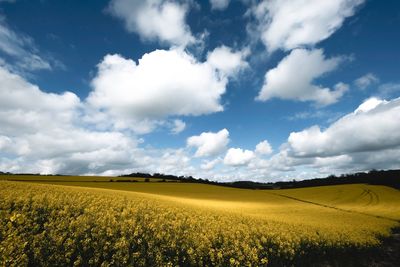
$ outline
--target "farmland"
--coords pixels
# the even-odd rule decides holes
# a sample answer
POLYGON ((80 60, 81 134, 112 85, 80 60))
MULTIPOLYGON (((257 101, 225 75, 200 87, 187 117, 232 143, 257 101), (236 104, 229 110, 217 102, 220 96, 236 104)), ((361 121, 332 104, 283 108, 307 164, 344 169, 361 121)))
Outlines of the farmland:
POLYGON ((335 265, 349 264, 367 254, 381 243, 381 238, 389 236, 392 228, 399 226, 400 214, 400 191, 388 187, 360 184, 279 190, 250 190, 191 183, 167 182, 109 182, 110 178, 73 178, 69 180, 51 177, 38 179, 33 177, 15 177, 25 182, 0 181, 0 265, 84 265, 103 266, 116 265, 157 266, 164 265, 269 266, 293 265, 298 266, 323 265, 325 261, 335 265))

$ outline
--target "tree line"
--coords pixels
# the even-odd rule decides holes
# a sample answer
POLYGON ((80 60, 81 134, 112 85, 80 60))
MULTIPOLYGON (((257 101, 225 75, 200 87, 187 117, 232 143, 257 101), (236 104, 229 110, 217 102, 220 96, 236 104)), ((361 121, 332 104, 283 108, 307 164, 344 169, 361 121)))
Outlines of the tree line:
POLYGON ((211 181, 207 179, 195 178, 191 176, 178 176, 167 174, 156 173, 152 174, 138 172, 119 176, 122 177, 131 177, 154 178, 158 178, 170 181, 175 181, 191 183, 200 183, 225 186, 250 189, 281 189, 296 188, 309 187, 333 185, 347 184, 364 183, 374 185, 383 185, 395 188, 400 189, 400 170, 371 170, 367 172, 360 172, 347 174, 343 174, 339 176, 331 175, 324 178, 317 178, 306 180, 299 180, 272 182, 266 183, 250 181, 221 182, 211 181))
MULTIPOLYGON (((383 185, 392 187, 400 190, 400 170, 371 170, 367 172, 360 172, 347 174, 343 174, 339 176, 331 175, 324 178, 317 178, 306 180, 299 180, 271 182, 266 183, 250 181, 218 182, 200 178, 195 178, 191 176, 178 176, 169 174, 155 173, 153 174, 141 172, 136 172, 118 176, 119 177, 124 179, 118 180, 110 179, 110 181, 123 182, 137 181, 125 179, 131 177, 145 178, 145 181, 150 181, 150 178, 162 179, 159 182, 173 182, 196 183, 209 184, 214 185, 248 189, 281 189, 296 188, 309 187, 333 185, 347 184, 364 183, 374 185, 383 185)), ((8 172, 0 172, 0 175, 39 175, 41 174, 19 173, 15 174, 8 172)), ((57 174, 53 176, 63 176, 65 175, 57 174)))

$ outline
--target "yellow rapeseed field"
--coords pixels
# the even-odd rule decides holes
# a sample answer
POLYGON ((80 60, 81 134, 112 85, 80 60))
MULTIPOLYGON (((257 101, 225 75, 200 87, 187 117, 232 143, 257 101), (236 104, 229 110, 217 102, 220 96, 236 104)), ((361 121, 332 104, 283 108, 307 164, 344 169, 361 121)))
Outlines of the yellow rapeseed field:
POLYGON ((357 184, 353 185, 343 185, 296 189, 286 190, 280 190, 279 194, 295 198, 300 200, 304 200, 342 209, 352 211, 388 218, 395 220, 400 220, 400 194, 399 190, 384 186, 361 185, 357 184))
POLYGON ((137 183, 77 182, 56 183, 58 185, 21 182, 0 181, 0 266, 189 266, 307 266, 330 259, 340 259, 344 255, 364 253, 373 247, 379 245, 379 238, 389 235, 391 228, 399 226, 400 212, 400 192, 383 186, 351 185, 285 190, 251 190, 227 188, 200 184, 141 182, 137 183))

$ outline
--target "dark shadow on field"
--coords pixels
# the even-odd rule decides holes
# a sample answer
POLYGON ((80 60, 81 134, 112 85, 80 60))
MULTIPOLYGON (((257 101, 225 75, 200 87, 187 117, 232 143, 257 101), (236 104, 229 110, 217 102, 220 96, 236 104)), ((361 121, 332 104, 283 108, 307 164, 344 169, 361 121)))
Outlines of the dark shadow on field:
POLYGON ((378 247, 365 248, 349 247, 341 249, 339 248, 331 248, 327 249, 320 246, 314 247, 308 245, 303 248, 305 252, 299 255, 296 255, 291 264, 290 263, 278 260, 277 261, 271 260, 269 266, 277 267, 280 266, 319 267, 400 267, 400 227, 392 230, 391 236, 385 238, 381 238, 381 245, 378 247))

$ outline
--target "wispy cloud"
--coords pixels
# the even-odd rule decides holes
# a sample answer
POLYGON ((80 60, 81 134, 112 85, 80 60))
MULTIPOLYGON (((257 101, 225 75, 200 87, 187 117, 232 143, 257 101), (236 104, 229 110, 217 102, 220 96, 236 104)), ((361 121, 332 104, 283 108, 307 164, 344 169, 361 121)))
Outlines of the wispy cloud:
POLYGON ((311 111, 305 111, 296 113, 285 118, 290 121, 304 120, 317 119, 324 120, 329 123, 331 123, 335 121, 340 118, 344 114, 341 112, 334 112, 327 110, 315 110, 311 111))
POLYGON ((379 81, 378 77, 374 74, 372 73, 368 73, 364 75, 355 80, 354 83, 359 89, 363 90, 370 86, 370 85, 378 83, 379 81))
POLYGON ((394 83, 386 83, 382 84, 378 87, 378 91, 381 97, 385 98, 395 96, 393 95, 398 95, 398 94, 400 91, 400 83, 396 83, 392 82, 394 83))
POLYGON ((5 65, 16 72, 21 73, 31 72, 41 70, 51 70, 54 68, 59 68, 64 69, 65 67, 61 62, 49 56, 42 56, 34 41, 31 37, 12 28, 7 22, 4 16, 0 16, 0 57, 2 65, 5 65))

